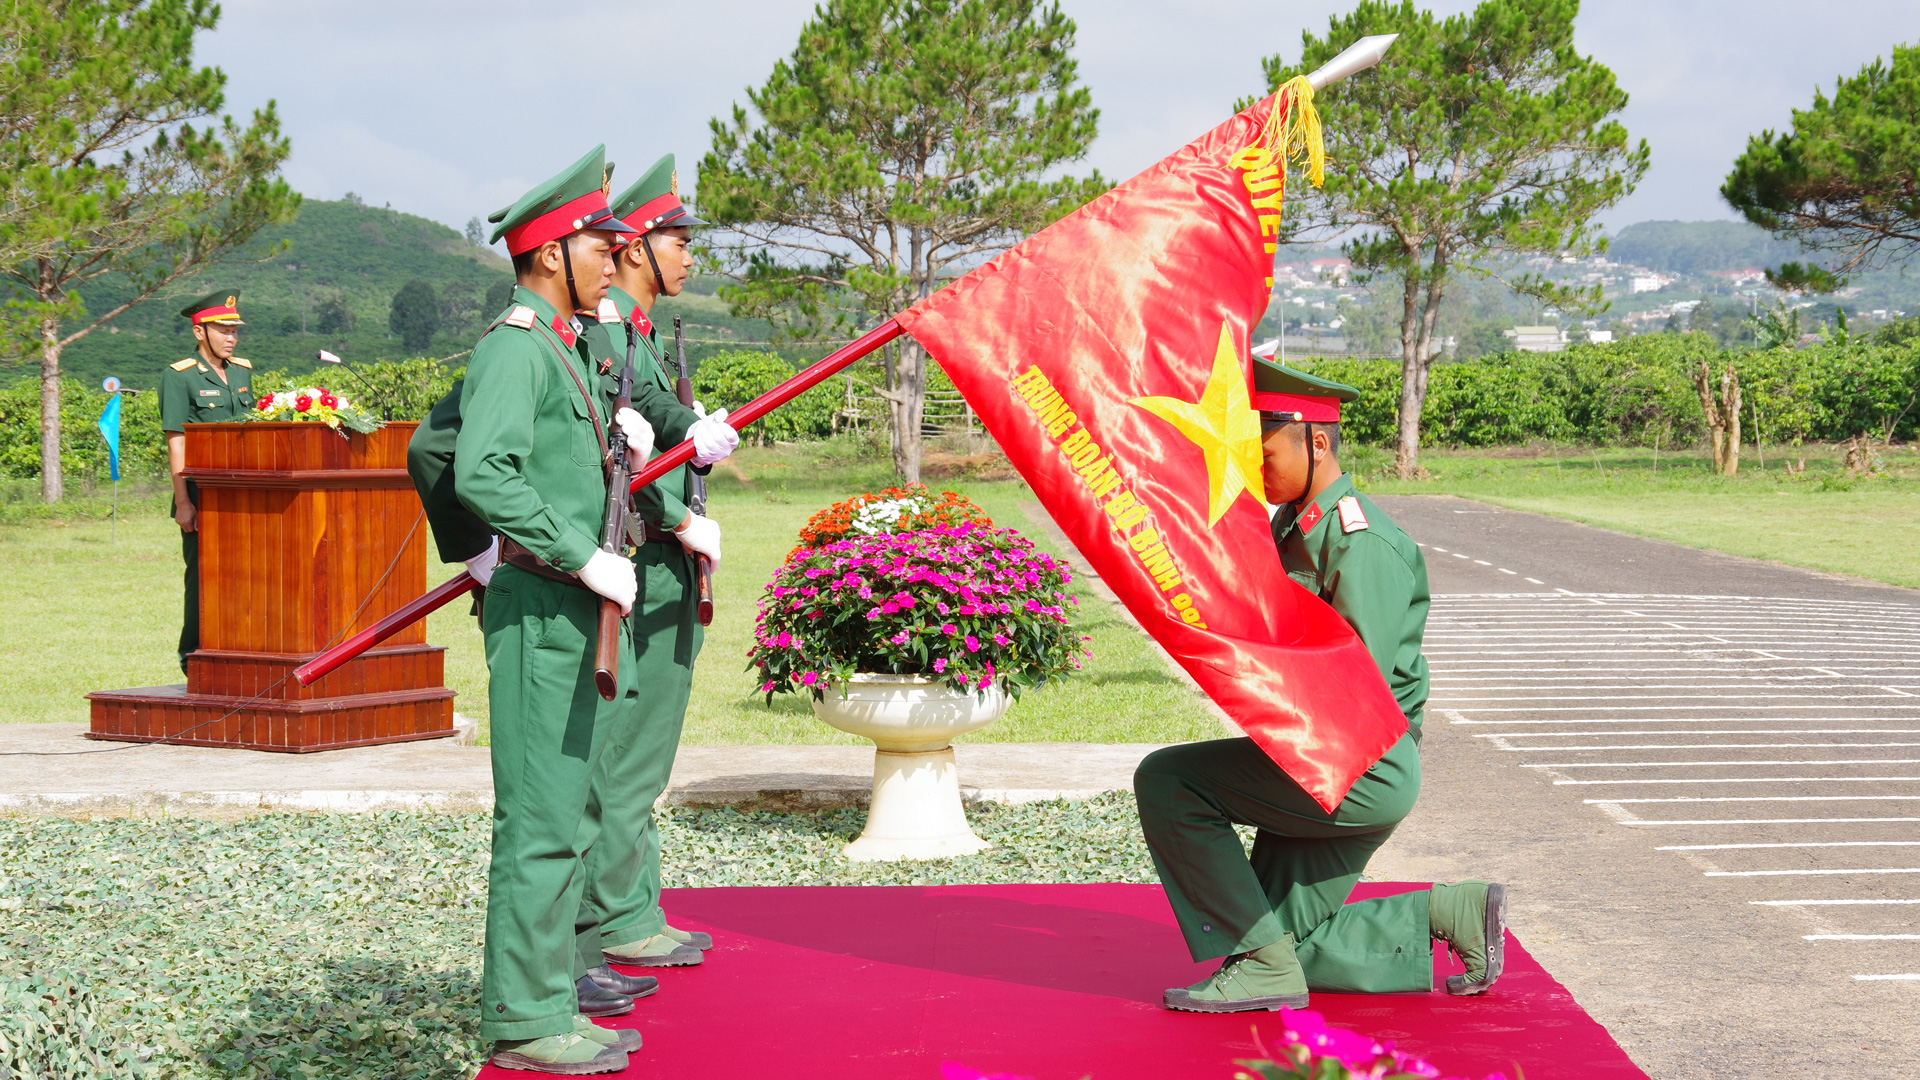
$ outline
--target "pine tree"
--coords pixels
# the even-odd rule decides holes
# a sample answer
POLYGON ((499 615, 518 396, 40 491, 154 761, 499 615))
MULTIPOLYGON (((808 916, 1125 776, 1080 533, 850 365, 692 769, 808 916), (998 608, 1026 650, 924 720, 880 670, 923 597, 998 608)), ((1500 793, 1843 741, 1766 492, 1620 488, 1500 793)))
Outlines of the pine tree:
MULTIPOLYGON (((1095 134, 1097 116, 1070 55, 1077 29, 1056 4, 1033 0, 825 0, 802 30, 797 47, 749 97, 754 112, 737 105, 730 120, 714 119, 712 148, 699 167, 702 215, 731 229, 732 243, 721 242, 718 260, 738 283, 723 292, 738 315, 774 318, 794 337, 840 336, 931 295, 954 265, 998 250, 1071 211, 1106 187, 1096 174, 1085 179, 1058 175, 1061 168, 1084 157, 1095 134)), ((896 473, 918 480, 926 381, 924 349, 906 338, 886 349, 882 395, 889 403, 896 473)))
MULTIPOLYGON (((1650 153, 1644 141, 1635 146, 1615 117, 1628 102, 1610 70, 1576 50, 1572 36, 1578 0, 1486 0, 1469 13, 1440 20, 1408 1, 1362 0, 1349 14, 1332 18, 1324 38, 1306 32, 1298 67, 1274 57, 1264 63, 1270 89, 1312 70, 1363 36, 1398 32, 1400 36, 1377 69, 1331 86, 1317 98, 1326 131, 1328 161, 1325 188, 1292 190, 1287 240, 1359 234, 1343 248, 1358 270, 1385 285, 1375 295, 1397 299, 1402 376, 1398 406, 1396 468, 1403 478, 1417 474, 1422 412, 1435 348, 1435 329, 1450 283, 1462 274, 1496 276, 1477 260, 1533 254, 1590 254, 1606 245, 1591 218, 1630 193, 1647 168, 1650 153)), ((1600 289, 1568 289, 1531 274, 1504 280, 1508 287, 1570 312, 1600 308, 1600 289)))
POLYGON ((220 10, 207 0, 37 0, 0 6, 0 168, 0 277, 15 294, 0 314, 0 329, 16 341, 30 341, 40 358, 42 496, 50 503, 62 498, 60 407, 61 351, 138 303, 246 249, 259 228, 293 218, 300 199, 277 174, 290 149, 271 101, 244 127, 218 112, 224 105, 225 75, 217 68, 193 66, 194 35, 214 29, 220 10), (85 310, 76 287, 112 275, 122 286, 119 305, 96 315, 85 310))

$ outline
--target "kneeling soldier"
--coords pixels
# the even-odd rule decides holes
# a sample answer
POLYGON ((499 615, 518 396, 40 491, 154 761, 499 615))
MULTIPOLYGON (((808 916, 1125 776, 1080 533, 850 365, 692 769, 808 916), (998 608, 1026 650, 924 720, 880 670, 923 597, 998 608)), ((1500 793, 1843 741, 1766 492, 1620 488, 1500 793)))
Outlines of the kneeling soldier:
POLYGON ((1449 994, 1483 994, 1500 975, 1503 966, 1504 886, 1472 881, 1354 903, 1344 902, 1372 856, 1416 802, 1421 776, 1417 745, 1430 680, 1421 647, 1430 598, 1420 549, 1343 475, 1338 464, 1340 403, 1358 398, 1358 390, 1255 358, 1254 400, 1263 424, 1264 482, 1268 498, 1288 500, 1273 519, 1274 536, 1286 573, 1346 618, 1373 656, 1408 720, 1409 731, 1354 785, 1334 812, 1328 813, 1248 738, 1172 746, 1149 755, 1136 771, 1135 788, 1144 835, 1194 960, 1225 958, 1220 970, 1196 986, 1166 990, 1164 1004, 1171 1009, 1215 1013, 1306 1006, 1309 989, 1355 993, 1425 992, 1432 989, 1431 940, 1444 940, 1465 963, 1466 973, 1446 980, 1449 994), (1258 830, 1250 859, 1233 828, 1238 823, 1258 830))

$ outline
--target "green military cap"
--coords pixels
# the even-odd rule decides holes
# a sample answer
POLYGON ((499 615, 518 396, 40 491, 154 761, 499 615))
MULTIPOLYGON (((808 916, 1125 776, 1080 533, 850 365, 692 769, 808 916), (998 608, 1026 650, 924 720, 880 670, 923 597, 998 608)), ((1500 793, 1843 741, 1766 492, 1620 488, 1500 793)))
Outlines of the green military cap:
POLYGON ((496 225, 490 243, 505 239, 509 255, 518 255, 582 230, 595 229, 617 232, 631 231, 614 215, 607 201, 608 171, 601 144, 559 174, 534 187, 513 204, 489 215, 488 221, 496 225))
POLYGON ((238 290, 215 290, 191 302, 178 313, 189 320, 193 326, 209 323, 219 323, 227 325, 245 325, 237 310, 238 290))
POLYGON ((644 232, 659 228, 701 226, 710 224, 691 213, 681 200, 678 189, 674 154, 665 154, 637 181, 611 202, 615 213, 637 231, 644 232))
POLYGON ((1340 403, 1355 400, 1361 395, 1356 388, 1326 379, 1268 360, 1255 356, 1250 377, 1252 404, 1264 419, 1335 423, 1340 420, 1340 403))

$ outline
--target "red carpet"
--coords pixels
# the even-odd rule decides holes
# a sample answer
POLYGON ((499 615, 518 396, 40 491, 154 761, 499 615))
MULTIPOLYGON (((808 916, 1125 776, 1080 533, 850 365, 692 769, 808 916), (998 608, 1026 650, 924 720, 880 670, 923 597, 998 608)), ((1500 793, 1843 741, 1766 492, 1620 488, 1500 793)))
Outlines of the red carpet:
MULTIPOLYGON (((1208 1015, 1167 1012, 1159 1004, 1162 989, 1196 982, 1216 965, 1190 963, 1158 886, 1106 885, 728 888, 669 890, 664 902, 677 927, 710 931, 717 943, 703 967, 641 971, 661 976, 662 989, 628 1016, 604 1023, 640 1028, 646 1041, 623 1076, 680 1080, 759 1077, 846 1080, 938 1080, 942 1060, 1047 1080, 1231 1080, 1234 1060, 1256 1054, 1250 1028, 1277 1035, 1278 1013, 1208 1015)), ((1486 997, 1458 999, 1442 994, 1384 996, 1315 994, 1310 1005, 1332 1024, 1398 1043, 1453 1076, 1481 1077, 1496 1070, 1531 1080, 1646 1080, 1613 1040, 1510 935, 1506 974, 1486 997)), ((1398 883, 1360 885, 1354 899, 1415 889, 1398 883)), ((534 1074, 488 1068, 482 1080, 517 1080, 534 1074)), ((1460 971, 1442 949, 1437 974, 1460 971)))

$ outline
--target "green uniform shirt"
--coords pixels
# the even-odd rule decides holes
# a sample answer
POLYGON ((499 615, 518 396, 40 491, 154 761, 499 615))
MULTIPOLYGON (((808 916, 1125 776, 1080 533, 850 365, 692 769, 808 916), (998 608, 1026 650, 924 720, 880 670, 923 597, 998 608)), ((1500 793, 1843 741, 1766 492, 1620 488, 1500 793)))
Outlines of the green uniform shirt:
POLYGON ((1290 508, 1283 508, 1273 519, 1273 531, 1285 571, 1292 579, 1333 607, 1354 629, 1375 660, 1408 721, 1410 731, 1418 740, 1424 706, 1429 696, 1430 677, 1420 648, 1431 601, 1424 559, 1418 546, 1344 476, 1329 485, 1297 519, 1290 508), (1340 501, 1351 498, 1365 520, 1341 512, 1340 501))
MULTIPOLYGON (((462 427, 462 402, 466 384, 464 379, 435 405, 409 442, 408 469, 423 502, 431 531, 442 562, 459 562, 485 551, 495 530, 469 508, 456 489, 454 462, 462 427)), ((670 391, 646 382, 635 385, 634 406, 657 430, 676 442, 685 438, 685 431, 697 417, 679 406, 670 391)), ((581 318, 589 330, 582 342, 604 342, 608 335, 595 329, 593 320, 581 318)), ((510 307, 494 320, 497 325, 531 293, 516 288, 510 307)), ((550 326, 551 310, 549 305, 528 303, 537 312, 544 312, 550 326)), ((556 368, 556 373, 578 397, 565 372, 556 368)), ((582 370, 588 389, 596 390, 596 381, 582 370)), ((603 424, 611 422, 611 408, 601 408, 603 424)), ((526 336, 528 332, 511 327, 500 327, 526 336)), ((608 391, 603 400, 610 405, 613 395, 608 391)), ((604 392, 604 378, 597 387, 604 392)))
MULTIPOLYGON (((644 521, 669 530, 684 523, 690 512, 686 499, 690 498, 692 481, 688 466, 681 465, 635 494, 634 508, 644 521)), ((666 369, 658 340, 658 327, 652 328, 635 354, 636 381, 633 394, 635 406, 656 430, 656 452, 670 449, 685 437, 666 439, 662 422, 641 405, 645 389, 656 389, 677 404, 673 375, 666 369)), ((625 335, 617 325, 605 324, 589 332, 596 358, 610 361, 602 378, 602 390, 609 405, 618 394, 618 375, 625 362, 625 335)), ((637 300, 617 287, 610 287, 607 294, 622 319, 631 319, 637 307, 637 300)), ((685 408, 688 427, 698 417, 685 408)))
POLYGON ((516 287, 511 301, 533 311, 532 325, 522 328, 509 319, 494 326, 476 345, 462 389, 454 462, 455 488, 459 501, 490 527, 564 572, 578 572, 598 548, 607 492, 594 416, 605 426, 604 410, 581 395, 575 375, 592 391, 594 377, 584 344, 576 339, 570 345, 554 327, 555 309, 531 290, 516 287))
POLYGON ((163 432, 184 433, 183 424, 228 422, 243 419, 255 405, 251 387, 251 364, 240 357, 231 357, 226 365, 224 381, 204 358, 195 356, 171 365, 163 372, 160 384, 160 408, 163 432))

